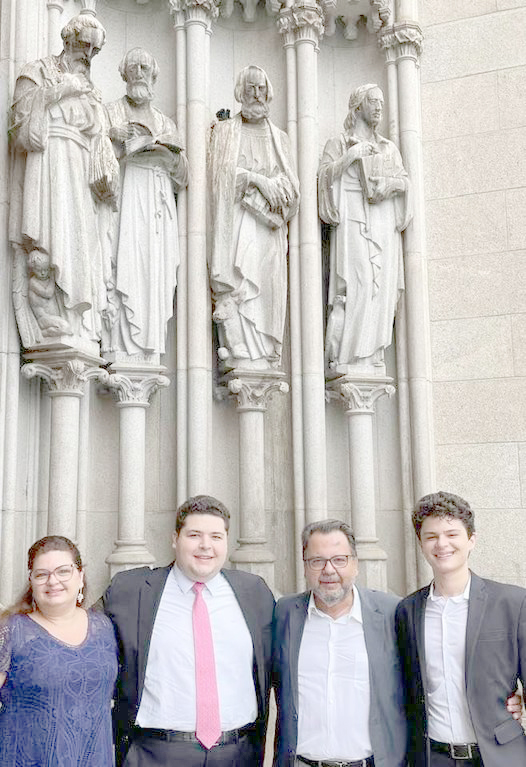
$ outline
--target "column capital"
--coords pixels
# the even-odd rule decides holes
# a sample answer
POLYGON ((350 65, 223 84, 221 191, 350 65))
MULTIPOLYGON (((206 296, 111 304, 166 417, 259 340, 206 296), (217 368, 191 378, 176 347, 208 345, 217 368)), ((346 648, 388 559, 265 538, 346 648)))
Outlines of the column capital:
POLYGON ((57 10, 61 13, 63 12, 64 8, 64 4, 65 0, 47 0, 47 6, 48 10, 57 10))
POLYGON ((80 0, 81 9, 79 14, 90 14, 96 17, 96 10, 97 0, 80 0))
POLYGON ((220 0, 168 0, 171 14, 173 15, 177 23, 183 13, 186 22, 191 22, 200 23, 207 27, 218 17, 220 0))
POLYGON ((373 414, 376 402, 383 394, 392 397, 395 393, 395 388, 392 384, 393 379, 389 378, 380 379, 376 378, 358 380, 348 376, 342 376, 331 381, 327 386, 327 399, 334 399, 339 401, 345 408, 347 415, 360 414, 373 414))
POLYGON ((38 362, 34 362, 23 365, 21 371, 23 376, 29 380, 36 377, 42 378, 48 386, 50 395, 62 395, 82 397, 84 393, 84 385, 87 379, 85 373, 86 367, 84 363, 78 360, 68 360, 54 367, 38 362))
POLYGON ((148 373, 125 374, 117 372, 112 372, 99 376, 99 380, 110 390, 117 402, 117 407, 127 407, 132 406, 145 408, 149 407, 149 400, 158 389, 168 387, 170 383, 170 379, 163 375, 156 373, 148 373))
POLYGON ((245 371, 238 370, 226 375, 223 380, 223 384, 227 387, 229 393, 235 397, 238 411, 255 411, 266 412, 270 396, 275 390, 285 395, 289 390, 289 385, 284 379, 286 374, 273 371, 245 371))
POLYGON ((409 22, 402 22, 385 28, 378 34, 378 43, 385 53, 387 63, 397 62, 406 59, 413 60, 418 66, 423 48, 424 35, 420 27, 417 23, 409 22))
POLYGON ((336 5, 336 0, 300 0, 298 2, 286 3, 281 9, 277 19, 278 31, 283 36, 285 45, 300 41, 308 41, 317 46, 325 31, 325 19, 327 9, 336 5))

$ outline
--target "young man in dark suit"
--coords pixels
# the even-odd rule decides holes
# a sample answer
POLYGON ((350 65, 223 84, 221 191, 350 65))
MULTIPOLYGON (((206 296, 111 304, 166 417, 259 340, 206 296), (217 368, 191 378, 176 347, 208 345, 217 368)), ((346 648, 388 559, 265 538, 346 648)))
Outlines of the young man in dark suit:
POLYGON ((274 601, 271 591, 260 577, 246 572, 223 569, 227 555, 227 536, 230 514, 223 504, 210 496, 195 496, 184 503, 177 512, 173 544, 176 561, 166 567, 134 569, 115 575, 103 598, 104 608, 114 624, 119 646, 120 666, 114 715, 118 764, 128 767, 232 767, 255 767, 262 764, 268 710, 271 650, 271 626, 274 601))
POLYGON ((410 734, 409 767, 524 767, 526 763, 526 736, 519 721, 520 713, 508 698, 520 679, 523 685, 526 678, 526 589, 498 583, 478 577, 468 568, 468 558, 475 545, 474 516, 469 504, 458 496, 443 491, 422 497, 413 513, 413 523, 424 557, 433 569, 434 579, 430 585, 405 598, 398 606, 396 616, 399 650, 403 668, 406 703, 410 734))

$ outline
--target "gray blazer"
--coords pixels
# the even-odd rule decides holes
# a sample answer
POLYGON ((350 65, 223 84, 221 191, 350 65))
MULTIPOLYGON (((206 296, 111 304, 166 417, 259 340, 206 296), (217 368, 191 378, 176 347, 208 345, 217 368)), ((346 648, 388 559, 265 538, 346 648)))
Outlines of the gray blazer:
MULTIPOLYGON (((406 764, 407 728, 404 712, 399 659, 396 646, 394 618, 398 598, 382 592, 359 588, 362 610, 365 639, 369 662, 371 698, 369 727, 375 762, 375 767, 401 767, 406 764)), ((307 615, 310 592, 281 598, 275 607, 273 634, 273 681, 275 685, 278 709, 276 730, 274 767, 292 767, 295 760, 298 730, 298 660, 301 641, 307 615)))
MULTIPOLYGON (((472 573, 466 636, 466 691, 471 718, 485 767, 524 767, 526 763, 526 737, 521 726, 506 709, 506 700, 516 688, 517 680, 526 681, 526 589, 483 579, 472 573)), ((399 646, 402 659, 410 735, 409 761, 412 767, 428 767, 430 761, 427 734, 427 684, 425 670, 425 605, 431 587, 427 586, 404 599, 398 606, 396 619, 399 646)))

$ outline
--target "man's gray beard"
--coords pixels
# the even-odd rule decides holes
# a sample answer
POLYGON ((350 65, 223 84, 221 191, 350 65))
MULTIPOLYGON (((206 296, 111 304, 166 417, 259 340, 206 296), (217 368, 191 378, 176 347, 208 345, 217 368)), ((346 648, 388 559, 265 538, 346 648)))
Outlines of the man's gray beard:
POLYGON ((269 111, 269 107, 267 103, 261 102, 254 102, 251 104, 243 104, 242 106, 241 113, 244 118, 248 120, 261 120, 268 117, 269 111))
POLYGON ((343 601, 347 596, 352 589, 352 584, 346 587, 345 588, 342 584, 339 593, 332 593, 328 594, 320 590, 322 589, 314 589, 313 591, 315 596, 324 604, 330 607, 339 603, 343 601))
POLYGON ((154 95, 151 87, 145 83, 127 83, 127 94, 130 99, 136 103, 142 104, 142 103, 151 101, 154 95))

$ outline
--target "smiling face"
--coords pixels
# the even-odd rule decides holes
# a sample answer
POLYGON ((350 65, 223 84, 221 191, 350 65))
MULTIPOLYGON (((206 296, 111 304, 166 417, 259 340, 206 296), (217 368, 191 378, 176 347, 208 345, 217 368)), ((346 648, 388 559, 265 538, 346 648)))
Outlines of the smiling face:
POLYGON ((436 578, 465 572, 467 577, 468 567, 468 557, 475 545, 475 532, 469 537, 465 526, 463 522, 452 517, 442 517, 428 516, 423 520, 420 532, 420 544, 425 558, 432 568, 436 578))
POLYGON ((206 582, 215 576, 221 569, 226 561, 227 551, 227 535, 224 518, 210 514, 204 513, 202 514, 189 514, 185 519, 184 524, 179 533, 173 533, 173 547, 175 551, 177 567, 190 579, 199 582, 206 582))
MULTIPOLYGON (((352 588, 358 572, 358 559, 351 556, 345 567, 336 569, 328 560, 322 570, 313 570, 305 561, 305 576, 307 584, 307 588, 313 591, 317 606, 323 610, 324 606, 329 607, 346 603, 352 604, 352 588)), ((352 555, 352 551, 349 541, 343 532, 339 530, 327 533, 315 532, 310 536, 304 555, 305 560, 319 558, 328 559, 338 555, 352 555)))
POLYGON ((34 600, 40 611, 44 613, 63 608, 71 608, 75 606, 78 594, 83 584, 84 578, 83 573, 75 566, 71 551, 53 550, 36 555, 34 559, 30 578, 34 600), (66 581, 59 580, 54 572, 57 568, 73 565, 73 571, 70 579, 66 581), (49 577, 42 583, 35 582, 35 574, 44 571, 50 573, 49 577))

